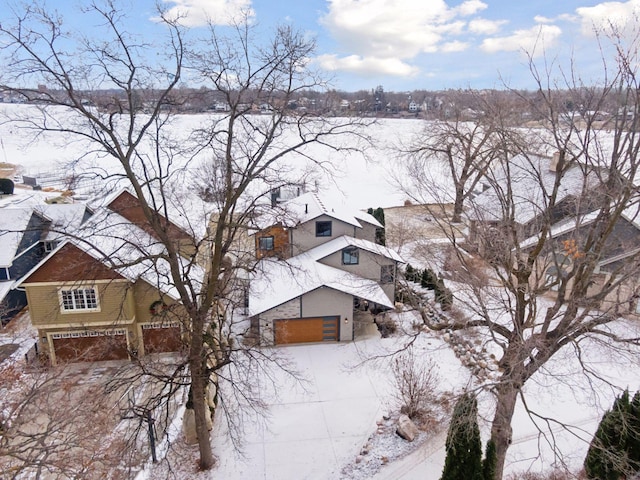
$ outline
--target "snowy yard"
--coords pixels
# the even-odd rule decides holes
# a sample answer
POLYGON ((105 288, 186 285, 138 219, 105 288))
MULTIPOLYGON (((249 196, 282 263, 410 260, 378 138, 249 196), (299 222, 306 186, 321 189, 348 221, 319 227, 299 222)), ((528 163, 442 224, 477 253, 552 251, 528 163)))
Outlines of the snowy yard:
MULTIPOLYGON (((161 478, 203 479, 207 478, 281 480, 313 479, 438 480, 442 471, 447 421, 439 429, 423 432, 413 445, 395 436, 393 424, 384 417, 396 415, 399 406, 393 402, 393 380, 390 370, 392 360, 387 355, 402 346, 410 337, 402 335, 382 339, 372 324, 353 342, 286 346, 278 347, 300 374, 300 381, 295 381, 280 371, 273 379, 274 388, 267 383, 261 393, 267 408, 265 417, 260 412, 245 415, 241 451, 229 440, 223 418, 218 419, 212 440, 218 463, 211 472, 197 472, 197 447, 184 445, 180 433, 180 409, 177 416, 170 448, 162 441, 161 451, 167 451, 167 461, 147 466, 138 476, 139 480, 161 478)), ((640 352, 628 353, 585 339, 560 351, 525 385, 523 399, 517 404, 513 424, 513 441, 507 456, 507 473, 538 472, 566 466, 575 472, 580 469, 589 443, 603 412, 610 407, 620 389, 628 388, 632 393, 640 388, 640 352)), ((381 147, 368 158, 329 158, 341 172, 332 185, 358 208, 401 205, 405 198, 389 180, 391 166, 385 151, 397 138, 410 136, 421 125, 417 122, 385 120, 371 128, 381 147)), ((479 391, 480 428, 485 443, 489 435, 493 406, 490 377, 481 384, 456 356, 442 333, 422 332, 413 344, 418 357, 436 363, 440 378, 439 393, 452 392, 455 396, 467 388, 479 391)), ((418 208, 413 208, 410 217, 399 210, 388 216, 389 240, 415 266, 426 266, 427 259, 442 267, 445 247, 434 238, 429 246, 416 240, 416 225, 433 234, 435 222, 418 208)), ((23 168, 21 173, 36 175, 58 170, 63 163, 78 155, 70 148, 52 150, 51 145, 44 140, 25 148, 21 139, 6 124, 0 126, 5 154, 23 168)), ((0 333, 0 361, 4 352, 7 358, 0 366, 24 364, 24 355, 35 342, 35 330, 15 327, 23 323, 14 321, 0 333)), ((640 338, 640 323, 626 320, 618 323, 617 328, 629 329, 640 338)), ((178 126, 188 127, 198 119, 195 115, 178 118, 178 126)), ((5 382, 0 390, 4 396, 11 390, 5 382)), ((403 323, 411 331, 411 319, 403 316, 403 323)), ((457 286, 456 294, 462 294, 462 286, 457 286)))
MULTIPOLYGON (((391 359, 384 356, 394 351, 408 339, 403 335, 382 339, 371 323, 353 343, 297 345, 279 348, 300 374, 303 381, 295 381, 282 373, 275 380, 276 389, 264 388, 264 399, 268 407, 266 418, 259 415, 246 417, 241 453, 236 451, 223 430, 224 421, 219 422, 212 441, 219 464, 210 472, 197 473, 197 448, 185 446, 178 433, 168 452, 169 464, 162 462, 141 472, 137 479, 164 478, 170 468, 177 478, 274 479, 406 479, 437 480, 441 473, 447 424, 445 420, 440 430, 423 432, 413 445, 394 435, 395 426, 382 418, 397 411, 398 405, 393 402, 393 381, 390 371, 391 359)), ((509 452, 507 472, 548 470, 557 465, 552 449, 553 442, 563 461, 575 471, 580 468, 592 434, 604 409, 609 408, 616 392, 604 383, 585 376, 572 347, 562 350, 526 387, 527 406, 538 414, 537 419, 529 417, 519 402, 513 424, 514 440, 509 452)), ((440 334, 422 332, 413 345, 418 358, 431 359, 437 365, 441 391, 461 392, 464 388, 478 385, 440 334)), ((583 365, 614 384, 635 391, 640 384, 639 356, 604 350, 602 346, 585 342, 581 347, 583 365)), ((33 343, 33 330, 24 327, 24 318, 0 334, 1 344, 18 343, 22 345, 7 361, 19 364, 24 362, 23 352, 33 343)), ((492 400, 490 393, 480 393, 480 423, 484 441, 488 437, 492 400)), ((622 327, 640 330, 635 322, 623 322, 622 327)), ((405 322, 410 331, 410 317, 405 322)))

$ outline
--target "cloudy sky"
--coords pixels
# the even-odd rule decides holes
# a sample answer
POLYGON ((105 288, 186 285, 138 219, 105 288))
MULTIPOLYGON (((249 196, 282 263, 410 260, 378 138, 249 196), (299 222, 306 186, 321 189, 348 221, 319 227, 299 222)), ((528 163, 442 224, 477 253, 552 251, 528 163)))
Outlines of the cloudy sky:
MULTIPOLYGON (((543 61, 568 67, 572 59, 585 79, 602 71, 598 40, 593 31, 615 24, 622 32, 639 24, 634 12, 640 12, 640 0, 600 2, 592 0, 279 0, 163 0, 163 6, 186 15, 185 22, 197 29, 209 19, 222 25, 240 11, 249 11, 253 21, 266 28, 283 22, 290 23, 317 39, 318 47, 315 64, 331 73, 334 88, 345 90, 371 89, 380 84, 388 91, 403 91, 419 89, 466 88, 498 88, 505 84, 519 89, 532 86, 527 59, 532 58, 541 66, 543 61)), ((132 15, 137 18, 140 30, 151 20, 154 0, 134 0, 132 15)), ((69 12, 68 19, 76 22, 80 17, 69 12)), ((59 5, 62 0, 51 2, 59 5)))

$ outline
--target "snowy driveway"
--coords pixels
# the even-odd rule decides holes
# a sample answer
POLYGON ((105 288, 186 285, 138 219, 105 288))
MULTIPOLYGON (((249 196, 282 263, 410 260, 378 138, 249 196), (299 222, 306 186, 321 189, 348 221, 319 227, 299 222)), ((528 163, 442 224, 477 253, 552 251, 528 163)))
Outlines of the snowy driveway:
MULTIPOLYGON (((367 340, 360 337, 360 341, 343 344, 320 344, 287 346, 284 350, 308 382, 302 387, 291 382, 278 392, 279 399, 269 406, 270 419, 266 425, 255 425, 246 433, 243 458, 233 454, 227 440, 218 437, 214 442, 214 450, 221 462, 216 469, 215 477, 229 479, 299 480, 306 479, 335 479, 340 477, 340 470, 345 463, 353 460, 368 437, 376 429, 376 420, 381 418, 385 405, 386 374, 378 372, 372 364, 354 368, 359 358, 358 350, 367 344, 367 340)), ((379 335, 374 330, 369 335, 374 342, 379 335)))

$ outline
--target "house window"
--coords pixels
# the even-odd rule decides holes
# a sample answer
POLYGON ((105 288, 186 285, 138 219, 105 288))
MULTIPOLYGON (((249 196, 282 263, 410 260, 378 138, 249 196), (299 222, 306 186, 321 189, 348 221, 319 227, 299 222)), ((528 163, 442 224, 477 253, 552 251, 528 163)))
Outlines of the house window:
POLYGON ((87 288, 83 289, 60 290, 61 310, 64 312, 68 312, 78 310, 98 310, 98 296, 96 290, 93 288, 87 288))
POLYGON ((330 221, 317 221, 316 224, 316 237, 331 237, 332 235, 332 222, 330 221))
POLYGON ((53 251, 56 247, 57 246, 57 242, 55 241, 45 241, 44 244, 44 250, 45 252, 49 252, 53 251))
POLYGON ((274 250, 274 237, 272 236, 268 236, 264 237, 260 237, 259 240, 259 249, 262 250, 274 250))
POLYGON ((393 265, 382 265, 381 268, 381 275, 380 277, 381 283, 394 283, 395 275, 395 266, 393 265))
POLYGON ((355 247, 349 247, 342 250, 342 265, 357 265, 359 262, 359 250, 355 247))

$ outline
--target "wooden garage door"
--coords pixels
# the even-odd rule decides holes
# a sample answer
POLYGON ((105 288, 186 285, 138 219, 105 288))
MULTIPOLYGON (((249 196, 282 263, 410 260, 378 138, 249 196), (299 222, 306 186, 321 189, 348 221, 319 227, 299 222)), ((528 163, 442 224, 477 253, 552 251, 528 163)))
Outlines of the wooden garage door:
POLYGON ((338 341, 338 330, 339 316, 329 316, 327 317, 301 318, 295 319, 283 319, 275 321, 275 344, 301 343, 329 341, 338 341))
POLYGON ((124 359, 128 359, 127 343, 125 330, 98 331, 89 331, 56 333, 51 336, 57 362, 96 361, 124 359))
POLYGON ((142 324, 142 332, 145 354, 154 353, 179 351, 183 346, 181 335, 180 324, 176 322, 169 324, 142 324))

